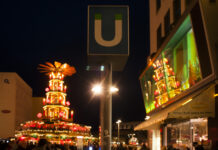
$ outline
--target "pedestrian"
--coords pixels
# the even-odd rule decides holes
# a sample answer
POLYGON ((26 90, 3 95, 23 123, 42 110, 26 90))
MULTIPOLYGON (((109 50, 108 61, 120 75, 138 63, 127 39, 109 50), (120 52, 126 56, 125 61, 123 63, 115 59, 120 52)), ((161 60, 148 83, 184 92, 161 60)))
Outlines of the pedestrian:
POLYGON ((147 144, 143 143, 141 149, 139 150, 149 150, 149 148, 145 145, 147 144))
POLYGON ((197 150, 204 150, 203 146, 201 144, 197 145, 198 146, 194 149, 197 150))
POLYGON ((32 149, 35 150, 47 150, 47 146, 48 142, 46 139, 40 139, 36 148, 32 149))
POLYGON ((18 141, 18 146, 16 150, 26 150, 27 144, 26 142, 22 140, 23 141, 19 140, 21 141, 18 141))
POLYGON ((173 146, 171 145, 169 145, 167 149, 168 150, 173 150, 173 146))

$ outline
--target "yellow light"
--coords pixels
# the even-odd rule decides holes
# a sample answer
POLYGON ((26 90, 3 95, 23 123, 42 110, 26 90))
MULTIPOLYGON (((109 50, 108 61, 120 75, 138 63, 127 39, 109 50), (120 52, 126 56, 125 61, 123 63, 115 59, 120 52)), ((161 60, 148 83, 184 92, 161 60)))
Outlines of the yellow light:
POLYGON ((146 116, 145 119, 145 120, 149 120, 150 118, 150 116, 146 116))
POLYGON ((213 97, 218 97, 218 93, 217 93, 213 95, 215 96, 213 97))
POLYGON ((93 86, 92 91, 95 95, 98 95, 102 93, 102 88, 101 84, 97 84, 93 86))
POLYGON ((67 66, 66 62, 63 66, 65 69, 67 66))
POLYGON ((116 120, 118 121, 115 123, 119 124, 123 121, 119 120, 116 120))
POLYGON ((115 87, 112 86, 110 89, 111 94, 112 93, 115 93, 119 91, 119 89, 115 87))
POLYGON ((193 100, 191 99, 188 100, 181 105, 184 105, 190 102, 191 101, 193 100))

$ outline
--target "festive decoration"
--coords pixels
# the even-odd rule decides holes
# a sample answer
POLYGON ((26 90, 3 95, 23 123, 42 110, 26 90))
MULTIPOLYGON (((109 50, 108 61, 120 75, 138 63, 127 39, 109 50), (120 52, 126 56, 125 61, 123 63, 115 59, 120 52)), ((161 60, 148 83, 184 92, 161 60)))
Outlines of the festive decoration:
POLYGON ((42 113, 38 113, 37 116, 39 119, 42 117, 42 113))
POLYGON ((48 92, 49 90, 49 88, 46 88, 45 91, 48 92))
POLYGON ((68 101, 66 101, 66 105, 69 106, 70 106, 70 102, 68 101))
POLYGON ((71 109, 71 118, 73 121, 73 117, 74 113, 71 109))
POLYGON ((180 86, 180 82, 175 80, 175 75, 172 68, 170 67, 169 62, 167 58, 164 58, 162 62, 162 59, 161 61, 157 60, 153 65, 154 71, 153 79, 155 80, 156 89, 154 92, 155 100, 154 104, 156 108, 165 103, 171 98, 180 93, 181 91, 180 86))
POLYGON ((93 138, 90 136, 90 132, 91 126, 82 126, 78 124, 73 123, 73 110, 71 110, 69 115, 70 106, 70 102, 65 100, 67 95, 66 90, 67 88, 63 80, 65 76, 70 76, 76 72, 75 68, 70 66, 67 64, 62 64, 58 62, 55 62, 54 65, 48 62, 45 65, 40 64, 40 68, 41 72, 44 72, 49 75, 49 87, 45 89, 46 93, 46 97, 43 100, 43 114, 38 112, 37 117, 41 120, 35 121, 29 121, 24 124, 21 124, 21 130, 17 131, 15 136, 22 140, 36 142, 41 138, 45 138, 49 141, 53 143, 60 144, 71 144, 75 143, 76 137, 81 136, 85 137, 87 139, 93 138))
POLYGON ((65 76, 70 76, 74 74, 75 72, 76 74, 76 71, 74 67, 67 64, 66 63, 62 64, 59 62, 55 61, 54 64, 54 66, 52 63, 48 62, 46 62, 46 65, 42 64, 40 64, 38 69, 42 70, 39 72, 45 73, 49 75, 50 79, 55 79, 53 78, 59 79, 57 78, 61 79, 65 76))

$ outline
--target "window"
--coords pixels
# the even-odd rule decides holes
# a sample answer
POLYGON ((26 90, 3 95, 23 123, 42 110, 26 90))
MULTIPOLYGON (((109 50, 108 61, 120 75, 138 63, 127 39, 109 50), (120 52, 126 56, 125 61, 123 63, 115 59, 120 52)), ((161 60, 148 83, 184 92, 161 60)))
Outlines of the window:
POLYGON ((200 66, 197 48, 196 41, 192 28, 190 17, 187 17, 176 32, 160 54, 153 63, 151 67, 143 74, 140 80, 141 86, 143 93, 144 102, 146 110, 146 113, 148 113, 162 105, 166 103, 179 94, 188 89, 194 86, 194 85, 202 80, 202 71, 200 66))
POLYGON ((156 10, 158 13, 159 8, 160 10, 161 4, 161 0, 156 0, 156 10))
POLYGON ((8 79, 4 79, 4 83, 9 84, 10 84, 9 80, 8 79))
POLYGON ((183 149, 185 144, 190 150, 191 146, 190 143, 200 142, 203 141, 205 142, 202 142, 203 146, 209 147, 208 146, 208 138, 207 123, 208 123, 207 119, 201 118, 199 119, 191 119, 190 121, 179 123, 174 124, 170 126, 167 126, 167 145, 173 145, 177 147, 178 148, 183 149))
POLYGON ((173 19, 174 17, 174 22, 177 22, 181 15, 181 0, 174 0, 173 3, 173 16, 174 14, 173 19))
MULTIPOLYGON (((168 64, 169 66, 174 73, 173 74, 175 75, 175 79, 172 79, 172 80, 176 80, 174 81, 179 84, 181 92, 182 91, 184 91, 194 85, 202 79, 199 61, 197 52, 197 48, 195 42, 194 34, 192 29, 190 29, 183 38, 179 40, 177 44, 169 46, 162 54, 163 58, 163 59, 172 60, 167 63, 166 64, 166 69, 168 64)), ((171 90, 173 86, 169 85, 171 84, 171 77, 166 77, 166 82, 170 87, 166 90, 171 90)), ((170 93, 168 97, 173 98, 176 94, 170 93)), ((179 90, 178 93, 180 93, 179 90)))
POLYGON ((161 29, 161 23, 157 30, 157 49, 159 49, 162 43, 161 29))
POLYGON ((187 148, 192 148, 188 146, 191 144, 188 143, 191 143, 191 131, 192 131, 190 122, 184 122, 182 123, 176 124, 170 125, 172 126, 167 127, 167 144, 170 145, 175 145, 179 148, 183 148, 181 147, 185 145, 189 147, 187 148), (180 143, 178 142, 179 140, 180 142, 180 143))
POLYGON ((170 11, 168 10, 164 18, 164 24, 165 32, 165 36, 167 36, 169 34, 170 30, 170 11))
POLYGON ((191 14, 192 23, 195 33, 196 40, 198 51, 198 55, 201 62, 204 62, 200 64, 202 69, 203 67, 202 73, 203 79, 211 74, 212 74, 212 70, 211 65, 212 67, 210 60, 208 48, 206 41, 207 41, 206 38, 204 29, 203 24, 200 8, 200 6, 198 4, 192 9, 191 14))

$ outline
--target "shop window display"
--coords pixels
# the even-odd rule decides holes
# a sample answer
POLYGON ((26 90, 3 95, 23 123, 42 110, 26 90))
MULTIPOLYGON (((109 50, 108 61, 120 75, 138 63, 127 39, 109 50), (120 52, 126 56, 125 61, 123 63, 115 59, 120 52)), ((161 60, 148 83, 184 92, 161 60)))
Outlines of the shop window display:
POLYGON ((180 42, 173 47, 166 49, 163 53, 164 60, 165 59, 171 60, 173 61, 169 61, 169 66, 171 66, 171 69, 175 75, 176 79, 179 81, 180 81, 181 86, 181 90, 183 91, 191 87, 201 80, 202 79, 201 74, 198 56, 194 38, 193 30, 191 29, 190 29, 183 38, 180 42))
POLYGON ((179 149, 190 148, 190 149, 192 148, 194 144, 202 145, 205 149, 209 149, 208 136, 207 123, 207 119, 205 118, 200 118, 198 119, 192 119, 189 121, 171 125, 172 124, 168 124, 167 127, 167 143, 168 147, 173 146, 171 147, 179 149))
POLYGON ((193 141, 195 142, 199 142, 197 143, 201 142, 205 144, 208 139, 208 131, 207 124, 208 120, 206 119, 201 118, 199 119, 191 119, 192 128, 194 137, 193 136, 193 141))
POLYGON ((200 67, 195 40, 194 34, 192 29, 191 22, 189 16, 187 18, 172 38, 161 53, 156 59, 147 71, 143 75, 140 80, 144 98, 146 111, 148 113, 162 105, 168 102, 177 95, 186 90, 190 88, 200 81, 202 78, 200 67))
POLYGON ((190 148, 191 146, 191 131, 190 133, 191 129, 191 125, 190 122, 183 122, 185 123, 175 124, 177 125, 172 125, 167 127, 167 143, 168 147, 173 146, 171 147, 178 148, 186 147, 190 148))

